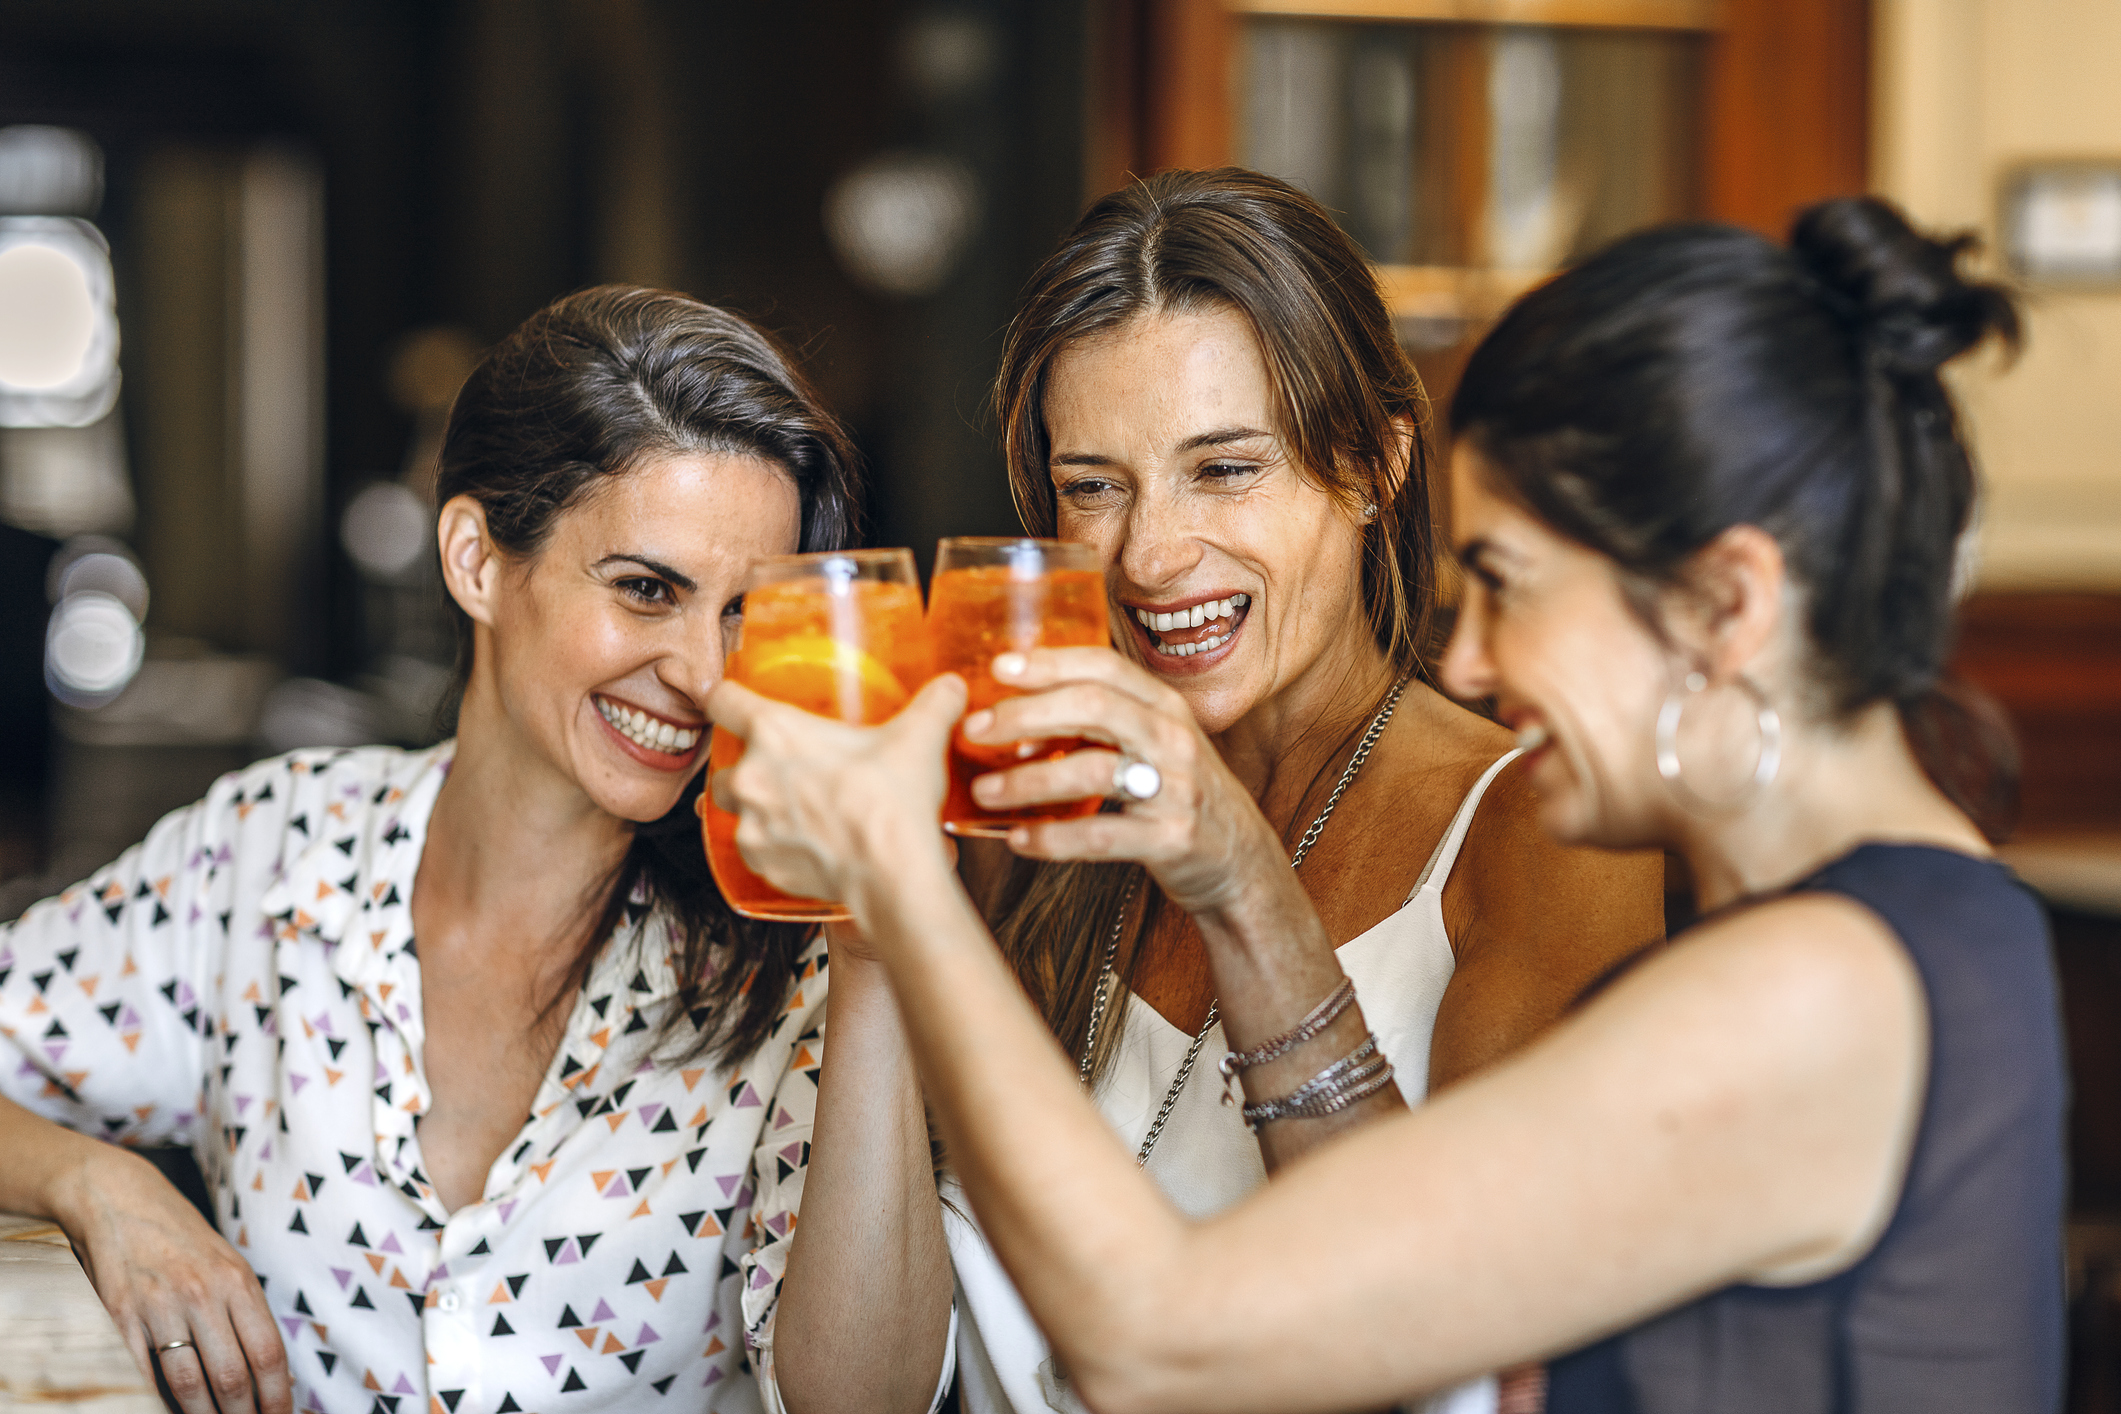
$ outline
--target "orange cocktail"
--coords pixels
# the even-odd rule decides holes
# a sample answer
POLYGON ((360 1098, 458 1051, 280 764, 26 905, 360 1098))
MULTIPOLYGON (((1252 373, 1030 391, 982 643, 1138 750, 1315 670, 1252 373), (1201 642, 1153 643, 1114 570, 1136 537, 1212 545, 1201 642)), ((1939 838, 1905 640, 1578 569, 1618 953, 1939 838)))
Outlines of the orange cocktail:
MULTIPOLYGON (((898 548, 761 559, 748 578, 739 645, 726 666, 726 677, 764 695, 816 714, 855 724, 877 724, 894 715, 931 676, 931 657, 911 552, 898 548)), ((747 868, 735 844, 736 816, 714 806, 708 793, 701 795, 707 854, 715 880, 732 908, 747 917, 789 921, 833 921, 850 916, 838 903, 787 895, 747 868)), ((725 769, 741 758, 744 742, 716 729, 710 740, 709 772, 725 769)))
MULTIPOLYGON (((1038 647, 1103 646, 1110 640, 1104 580, 1094 551, 1086 546, 1055 541, 957 538, 941 540, 930 596, 929 625, 938 671, 963 675, 970 690, 968 715, 1020 692, 996 682, 991 673, 992 660, 1001 653, 1038 647)), ((1015 823, 1076 818, 1097 811, 1099 797, 1012 810, 988 810, 974 803, 969 784, 978 775, 1038 760, 1057 759, 1090 743, 1076 737, 1037 739, 992 746, 967 742, 960 726, 951 739, 949 788, 943 814, 944 829, 958 835, 1005 837, 1015 823)))

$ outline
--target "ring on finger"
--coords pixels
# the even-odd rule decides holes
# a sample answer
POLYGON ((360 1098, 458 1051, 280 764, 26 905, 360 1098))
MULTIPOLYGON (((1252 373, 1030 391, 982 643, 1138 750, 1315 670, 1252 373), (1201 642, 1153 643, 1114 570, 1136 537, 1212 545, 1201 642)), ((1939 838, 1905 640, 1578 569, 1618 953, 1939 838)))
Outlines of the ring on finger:
POLYGON ((192 1339, 180 1339, 158 1344, 155 1348, 157 1355, 163 1355, 177 1350, 195 1348, 192 1339))
POLYGON ((1160 792, 1162 783, 1159 769, 1148 761, 1129 755, 1122 755, 1115 768, 1111 794, 1115 797, 1136 803, 1150 801, 1160 792))

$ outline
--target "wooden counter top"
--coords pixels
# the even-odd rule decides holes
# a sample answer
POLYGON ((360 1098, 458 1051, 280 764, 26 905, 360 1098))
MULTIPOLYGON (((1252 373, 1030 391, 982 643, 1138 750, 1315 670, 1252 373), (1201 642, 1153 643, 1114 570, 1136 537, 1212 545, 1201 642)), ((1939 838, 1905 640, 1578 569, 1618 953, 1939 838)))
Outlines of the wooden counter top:
POLYGON ((47 1221, 0 1214, 0 1411, 65 1409, 83 1414, 161 1414, 163 1406, 152 1384, 143 1379, 61 1230, 47 1221))

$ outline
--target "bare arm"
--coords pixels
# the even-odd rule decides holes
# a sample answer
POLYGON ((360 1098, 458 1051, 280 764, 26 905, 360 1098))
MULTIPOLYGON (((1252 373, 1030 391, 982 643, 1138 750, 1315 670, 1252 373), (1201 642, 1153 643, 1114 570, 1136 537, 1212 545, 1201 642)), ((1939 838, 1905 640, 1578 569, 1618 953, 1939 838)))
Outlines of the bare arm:
POLYGON ((1495 779, 1473 820, 1457 867, 1445 889, 1444 910, 1457 962, 1437 1017, 1429 1067, 1432 1093, 1521 1048, 1560 1018, 1589 986, 1622 960, 1663 939, 1663 859, 1657 851, 1617 852, 1558 844, 1538 826, 1538 799, 1514 764, 1495 779))
MULTIPOLYGON (((1020 668, 998 661, 996 674, 1030 691, 997 704, 987 724, 968 718, 967 734, 997 742, 1040 737, 1086 736, 1158 767, 1162 786, 1152 800, 1130 804, 1125 812, 1031 825, 1012 832, 1009 847, 1032 859, 1141 860, 1174 903, 1190 915, 1205 947, 1225 1037, 1233 1050, 1246 1051, 1290 1030, 1345 981, 1331 938, 1292 872, 1285 847, 1198 725, 1184 699, 1137 666, 1106 649, 1061 649, 1019 655, 1020 668)), ((1011 806, 1077 799, 1109 791, 1118 757, 1110 750, 1090 750, 980 778, 973 788, 985 804, 1011 806)), ((1358 1000, 1317 1036, 1240 1075, 1244 1096, 1253 1103, 1283 1097, 1361 1045, 1369 1030, 1358 1000)), ((1346 1131, 1406 1108, 1397 1088, 1390 1084, 1330 1116, 1283 1118, 1260 1126, 1257 1136, 1268 1172, 1346 1131)))
MULTIPOLYGON (((1801 896, 1730 918, 1644 964, 1544 1038, 1416 1111, 1376 1123, 1290 1166, 1275 1183, 1211 1222, 1192 1224, 1175 1211, 1114 1141, 988 939, 928 822, 941 798, 939 756, 963 689, 947 677, 932 684, 889 726, 869 732, 819 722, 724 685, 709 704, 717 722, 752 738, 736 784, 717 778, 717 797, 744 810, 738 838, 748 860, 784 889, 847 900, 889 968, 929 1099, 984 1230, 1087 1401, 1100 1410, 1310 1410, 1380 1402, 1581 1344, 1690 1297, 1739 1280, 1809 1281, 1846 1265, 1875 1241, 1898 1192, 1926 1068, 1922 990, 1904 953, 1876 918, 1844 900, 1801 896), (1304 1312, 1305 1339, 1288 1339, 1289 1310, 1304 1312)), ((1247 887, 1288 883, 1278 870, 1247 887)))
POLYGON ((881 965, 864 955, 852 930, 836 924, 832 936, 831 992, 811 1158, 795 1237, 775 1316, 774 1366, 782 1404, 792 1414, 823 1410, 923 1411, 931 1407, 945 1360, 953 1284, 931 1164, 927 1125, 910 1051, 881 965))
POLYGON ((0 1208, 58 1223, 83 1257, 87 1274, 143 1373, 151 1379, 158 1363, 185 1414, 228 1414, 285 1414, 294 1405, 282 1342, 255 1275, 247 1264, 151 1163, 135 1153, 80 1135, 0 1097, 0 1208), (190 1340, 193 1347, 157 1358, 151 1349, 169 1340, 190 1340))

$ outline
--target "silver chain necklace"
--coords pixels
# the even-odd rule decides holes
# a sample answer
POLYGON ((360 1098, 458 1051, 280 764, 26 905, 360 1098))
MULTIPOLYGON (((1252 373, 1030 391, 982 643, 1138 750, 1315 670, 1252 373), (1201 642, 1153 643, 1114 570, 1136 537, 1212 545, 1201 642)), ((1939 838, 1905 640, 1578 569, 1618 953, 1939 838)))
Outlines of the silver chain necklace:
MULTIPOLYGON (((1321 835, 1326 824, 1361 769, 1391 717, 1410 679, 1403 676, 1392 686, 1322 808, 1301 837, 1291 857, 1291 869, 1299 868, 1321 835)), ((1088 1087, 1097 1039, 1116 975, 1113 968, 1137 880, 1124 894, 1103 957, 1079 1065, 1079 1080, 1088 1087)), ((1219 1002, 1212 1001, 1206 1019, 1192 1039, 1185 1056, 1136 1155, 1137 1166, 1145 1166, 1178 1099, 1190 1079, 1208 1035, 1219 1019, 1219 1002)))

